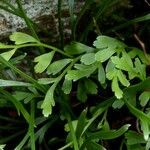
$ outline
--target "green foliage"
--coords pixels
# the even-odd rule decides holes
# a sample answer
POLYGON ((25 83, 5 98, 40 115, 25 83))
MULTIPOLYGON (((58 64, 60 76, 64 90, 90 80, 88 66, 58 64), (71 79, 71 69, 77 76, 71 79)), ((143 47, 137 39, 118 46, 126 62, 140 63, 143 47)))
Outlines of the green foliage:
MULTIPOLYGON (((64 47, 64 42, 63 23, 61 17, 61 9, 62 1, 59 1, 58 7, 60 40, 61 49, 50 45, 40 41, 35 30, 36 26, 26 14, 23 8, 20 0, 17 0, 15 7, 7 1, 2 1, 1 8, 24 19, 32 35, 20 32, 12 33, 9 38, 12 45, 0 43, 1 54, 0 55, 0 66, 1 70, 0 77, 0 106, 2 114, 0 116, 0 149, 3 150, 10 143, 15 143, 14 150, 29 149, 34 150, 38 148, 45 149, 49 148, 61 150, 67 149, 82 150, 108 150, 112 140, 120 139, 121 143, 118 149, 137 150, 150 150, 150 111, 149 107, 150 91, 150 83, 149 72, 146 70, 149 65, 150 59, 150 55, 146 53, 145 46, 141 46, 143 51, 137 48, 127 46, 123 41, 119 40, 127 37, 121 32, 115 32, 120 29, 135 23, 142 22, 150 19, 148 14, 128 21, 122 24, 117 20, 115 20, 117 25, 104 32, 104 27, 98 24, 104 24, 108 25, 112 24, 108 22, 107 17, 111 19, 118 18, 123 21, 127 20, 122 16, 118 15, 117 7, 127 4, 126 1, 116 0, 106 0, 96 1, 86 0, 77 17, 74 10, 75 1, 69 0, 68 4, 70 19, 72 42, 64 47), (78 32, 78 27, 83 16, 86 15, 87 24, 83 31, 85 32, 78 32), (90 32, 96 33, 97 38, 89 37, 90 32), (103 33, 109 33, 113 30, 112 34, 107 36, 103 33), (16 138, 20 139, 19 143, 16 143, 16 138), (116 111, 120 114, 113 116, 116 111), (94 44, 89 44, 92 39, 94 44), (86 14, 89 10, 89 16, 86 14)), ((122 14, 122 10, 120 10, 118 14, 122 14)), ((143 43, 138 39, 139 44, 143 43)), ((138 35, 143 31, 141 30, 138 35)))

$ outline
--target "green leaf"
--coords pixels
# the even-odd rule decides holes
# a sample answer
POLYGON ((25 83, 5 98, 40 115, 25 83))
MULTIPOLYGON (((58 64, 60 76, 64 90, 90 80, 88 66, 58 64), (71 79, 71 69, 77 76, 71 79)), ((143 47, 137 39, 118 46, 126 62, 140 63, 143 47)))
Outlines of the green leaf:
POLYGON ((95 55, 95 58, 97 61, 104 62, 110 58, 115 52, 113 49, 106 49, 98 51, 95 55))
POLYGON ((17 49, 13 49, 13 50, 8 51, 0 54, 6 61, 9 61, 12 56, 13 56, 17 49))
POLYGON ((107 63, 105 71, 107 72, 105 73, 107 73, 114 70, 115 69, 115 65, 112 61, 111 58, 107 63))
POLYGON ((80 70, 69 70, 66 76, 65 77, 66 79, 75 81, 79 80, 79 79, 84 77, 88 77, 96 70, 97 66, 95 65, 88 65, 90 66, 85 66, 84 69, 80 70))
POLYGON ((26 87, 32 86, 32 84, 23 82, 10 80, 6 80, 0 79, 0 87, 4 87, 17 86, 28 86, 26 87))
POLYGON ((71 92, 72 86, 72 81, 70 80, 65 79, 62 86, 62 90, 63 90, 65 94, 69 94, 71 92))
POLYGON ((51 64, 50 65, 47 69, 47 74, 53 74, 54 75, 58 73, 68 64, 73 60, 71 59, 63 59, 56 61, 51 64))
POLYGON ((27 34, 20 32, 15 32, 11 35, 9 36, 11 37, 9 37, 11 41, 14 41, 16 45, 28 43, 36 43, 39 41, 37 40, 31 36, 27 34))
POLYGON ((121 70, 118 70, 117 75, 118 78, 122 85, 126 86, 127 87, 131 84, 129 82, 126 78, 126 77, 121 70))
POLYGON ((113 56, 111 57, 111 61, 114 65, 115 63, 115 67, 122 70, 128 71, 128 68, 124 65, 126 65, 125 62, 122 62, 124 61, 117 56, 113 56))
POLYGON ((139 57, 139 58, 142 62, 143 63, 148 65, 149 63, 148 59, 150 59, 150 55, 148 54, 145 56, 144 52, 137 48, 135 48, 133 47, 131 51, 128 52, 128 55, 132 58, 139 57))
POLYGON ((140 102, 141 106, 145 107, 147 104, 150 98, 150 92, 148 91, 144 91, 139 97, 140 102))
POLYGON ((82 101, 80 102, 85 102, 87 99, 87 94, 85 88, 85 84, 84 86, 83 82, 79 81, 78 83, 77 92, 77 96, 78 100, 82 101))
POLYGON ((146 67, 143 63, 142 65, 139 59, 140 58, 136 58, 135 61, 135 66, 136 70, 139 75, 140 79, 145 80, 146 78, 146 67))
POLYGON ((83 110, 79 117, 77 124, 76 133, 77 139, 79 139, 81 137, 85 127, 87 123, 87 117, 86 119, 87 110, 88 109, 84 110, 83 110))
POLYGON ((113 104, 112 103, 112 107, 115 109, 119 109, 122 108, 123 104, 124 106, 124 101, 122 99, 119 99, 115 100, 113 104))
POLYGON ((112 49, 122 49, 120 48, 124 49, 126 46, 126 45, 118 40, 117 39, 102 35, 103 36, 98 36, 96 40, 96 42, 95 40, 93 44, 96 48, 101 49, 107 48, 112 49))
POLYGON ((112 62, 114 63, 116 68, 130 72, 135 72, 136 73, 134 69, 133 68, 133 63, 129 55, 125 53, 122 54, 124 55, 120 58, 116 56, 111 57, 112 62))
POLYGON ((145 118, 141 118, 140 120, 141 128, 142 132, 143 130, 144 139, 147 141, 149 139, 150 131, 150 127, 149 129, 150 125, 150 124, 147 123, 147 121, 145 121, 145 118))
POLYGON ((112 81, 112 90, 115 94, 115 96, 119 99, 123 97, 123 93, 118 84, 118 82, 117 77, 114 77, 112 81))
POLYGON ((134 131, 131 130, 129 131, 126 133, 125 132, 125 137, 127 140, 127 144, 129 145, 133 145, 141 143, 145 143, 147 141, 144 140, 142 135, 134 131))
POLYGON ((48 67, 52 60, 55 52, 53 50, 52 52, 46 53, 39 56, 34 59, 34 62, 38 62, 37 63, 34 68, 36 73, 41 73, 48 67))
POLYGON ((54 83, 57 79, 58 78, 40 78, 42 79, 38 79, 38 83, 41 84, 47 85, 48 84, 54 83))
POLYGON ((88 53, 83 55, 82 54, 81 61, 82 63, 86 65, 90 65, 94 63, 96 61, 95 58, 95 54, 93 53, 88 53))
POLYGON ((88 138, 86 138, 86 140, 82 145, 80 149, 80 150, 84 150, 84 149, 89 142, 95 140, 95 139, 104 140, 109 140, 114 139, 121 136, 122 135, 127 131, 130 126, 130 124, 125 124, 127 125, 122 126, 120 129, 116 130, 103 131, 99 131, 94 133, 90 133, 88 138))
POLYGON ((52 112, 52 107, 55 106, 54 95, 54 91, 56 86, 55 85, 54 83, 49 89, 46 94, 45 98, 41 106, 42 110, 43 108, 42 112, 45 117, 48 117, 52 112))
POLYGON ((97 94, 98 90, 97 91, 98 86, 91 80, 89 79, 85 79, 84 82, 85 88, 87 89, 88 93, 93 94, 97 94))
POLYGON ((117 74, 118 70, 116 69, 114 69, 112 70, 108 72, 107 71, 106 77, 108 80, 112 80, 113 78, 117 76, 117 74))
MULTIPOLYGON (((71 122, 73 126, 73 129, 76 130, 77 124, 77 120, 74 120, 72 121, 71 122)), ((67 132, 71 132, 70 131, 69 123, 67 123, 66 125, 65 123, 65 128, 63 129, 67 132)))
POLYGON ((69 45, 65 46, 64 51, 70 55, 74 55, 81 54, 85 52, 89 52, 87 53, 92 52, 96 49, 93 48, 78 42, 73 42, 69 45))
MULTIPOLYGON (((126 104, 128 108, 131 112, 131 113, 137 117, 140 121, 141 127, 142 132, 143 130, 144 139, 147 141, 149 137, 150 133, 150 128, 149 130, 150 124, 150 117, 148 115, 141 111, 136 108, 131 104, 130 103, 127 99, 124 99, 126 104)), ((129 97, 129 92, 128 95, 129 97)))
POLYGON ((106 79, 105 71, 101 63, 99 64, 98 73, 98 81, 102 84, 104 84, 106 79))

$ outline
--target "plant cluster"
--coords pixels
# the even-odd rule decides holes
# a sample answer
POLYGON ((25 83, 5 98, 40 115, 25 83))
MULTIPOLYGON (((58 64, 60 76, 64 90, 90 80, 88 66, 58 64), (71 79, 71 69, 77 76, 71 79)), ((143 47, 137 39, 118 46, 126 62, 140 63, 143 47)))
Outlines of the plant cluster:
MULTIPOLYGON (((119 139, 118 148, 122 150, 125 148, 128 150, 150 150, 150 113, 149 108, 150 90, 150 80, 147 69, 150 64, 150 55, 138 48, 128 46, 120 39, 111 37, 107 35, 97 34, 91 46, 88 45, 89 31, 95 27, 95 32, 100 31, 97 23, 100 21, 99 16, 107 17, 109 12, 105 13, 109 8, 112 13, 117 8, 112 9, 120 0, 109 1, 103 0, 99 3, 86 0, 84 5, 78 17, 74 18, 73 8, 74 4, 73 0, 68 1, 72 31, 72 43, 64 45, 64 39, 62 31, 62 26, 61 18, 59 19, 60 31, 60 44, 62 49, 40 41, 34 29, 34 24, 26 15, 19 0, 17 0, 18 9, 5 1, 3 2, 5 5, 0 7, 10 12, 23 18, 31 31, 32 35, 21 32, 15 32, 10 35, 8 43, 0 43, 1 52, 0 57, 1 76, 0 83, 0 104, 2 115, 0 115, 0 120, 2 120, 0 124, 0 149, 5 149, 5 143, 7 148, 16 137, 19 137, 14 149, 16 150, 25 149, 31 149, 33 150, 41 148, 48 149, 50 148, 62 150, 70 148, 76 150, 100 150, 111 149, 111 144, 119 139), (74 39, 78 39, 76 31, 82 17, 91 5, 96 8, 93 12, 94 27, 92 22, 89 23, 84 33, 78 41, 74 39), (116 110, 123 115, 127 115, 126 120, 121 121, 117 124, 113 124, 115 121, 113 114, 116 110), (124 108, 126 114, 122 113, 124 108), (95 6, 96 4, 101 7, 95 6)), ((113 32, 135 23, 150 20, 150 13, 143 16, 133 19, 118 26, 113 27, 113 32)), ((59 1, 58 7, 61 11, 61 1, 59 1)), ((109 29, 106 33, 110 33, 109 29)))

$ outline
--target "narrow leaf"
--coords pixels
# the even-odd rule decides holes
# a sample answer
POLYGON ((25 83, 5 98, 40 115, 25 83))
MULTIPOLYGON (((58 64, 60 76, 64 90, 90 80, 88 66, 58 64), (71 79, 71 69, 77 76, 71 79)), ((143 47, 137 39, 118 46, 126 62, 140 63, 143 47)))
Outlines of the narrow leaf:
POLYGON ((118 70, 117 75, 118 78, 122 85, 126 86, 127 87, 131 84, 129 82, 126 78, 126 77, 121 70, 118 70))
POLYGON ((115 96, 119 99, 123 97, 123 93, 118 84, 118 82, 117 77, 114 77, 112 81, 112 90, 115 94, 115 96))
POLYGON ((114 69, 112 70, 108 72, 107 72, 106 76, 108 80, 112 80, 113 78, 117 76, 117 74, 118 70, 116 69, 114 69))
POLYGON ((38 78, 38 83, 41 84, 47 85, 48 84, 54 83, 57 79, 55 78, 40 78, 39 80, 38 78))
POLYGON ((100 64, 98 70, 98 81, 102 84, 104 84, 106 79, 106 77, 104 69, 101 63, 100 64))
POLYGON ((87 95, 84 84, 80 81, 79 81, 77 89, 77 97, 81 102, 85 102, 87 99, 87 95))
POLYGON ((97 94, 98 90, 97 91, 98 86, 91 80, 90 79, 86 79, 85 81, 84 79, 84 83, 86 90, 87 88, 88 93, 93 94, 97 94))
POLYGON ((135 61, 135 67, 137 72, 142 80, 145 80, 146 78, 146 67, 143 63, 142 65, 139 59, 140 58, 136 58, 135 61))
POLYGON ((130 126, 130 124, 127 124, 121 127, 121 128, 117 130, 103 131, 99 131, 95 133, 91 133, 84 143, 82 144, 81 149, 82 150, 84 150, 85 146, 91 141, 97 139, 107 140, 114 139, 121 136, 122 135, 127 131, 130 126))
POLYGON ((140 102, 141 106, 145 107, 148 102, 150 98, 150 92, 148 91, 144 91, 139 97, 140 102))
POLYGON ((77 124, 76 133, 77 138, 79 139, 82 135, 82 133, 87 123, 87 117, 86 119, 87 110, 83 110, 79 117, 77 124))
POLYGON ((0 87, 4 87, 17 86, 28 86, 26 87, 32 86, 32 84, 18 81, 6 80, 0 79, 0 87))
POLYGON ((69 94, 71 92, 72 86, 72 81, 70 80, 65 79, 62 86, 62 90, 63 90, 65 94, 69 94))
POLYGON ((53 84, 49 89, 46 94, 45 98, 41 106, 43 115, 46 117, 48 117, 52 112, 52 107, 55 106, 54 96, 55 84, 53 84))

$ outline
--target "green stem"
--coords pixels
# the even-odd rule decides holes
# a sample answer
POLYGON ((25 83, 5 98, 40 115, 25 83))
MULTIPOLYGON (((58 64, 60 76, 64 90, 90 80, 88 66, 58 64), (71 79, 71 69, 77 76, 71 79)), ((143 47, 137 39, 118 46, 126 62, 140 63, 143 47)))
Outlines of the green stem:
POLYGON ((31 150, 35 150, 35 138, 34 127, 35 121, 34 123, 35 113, 35 103, 33 99, 31 102, 30 110, 31 112, 30 122, 29 126, 29 130, 31 145, 31 150))
POLYGON ((78 143, 75 132, 73 126, 71 119, 69 115, 69 113, 67 117, 69 127, 70 129, 71 134, 73 142, 74 148, 74 150, 79 150, 78 143))
POLYGON ((57 150, 63 150, 71 146, 72 144, 72 142, 69 142, 69 143, 62 147, 57 150))
POLYGON ((44 47, 55 51, 56 52, 57 52, 63 55, 68 57, 72 57, 72 56, 55 47, 53 46, 42 43, 38 42, 40 43, 23 44, 19 45, 4 45, 0 47, 0 49, 12 49, 16 48, 17 49, 27 47, 44 47))
POLYGON ((20 143, 19 143, 15 149, 16 150, 21 150, 24 145, 27 141, 29 137, 29 133, 27 131, 27 133, 20 143))

